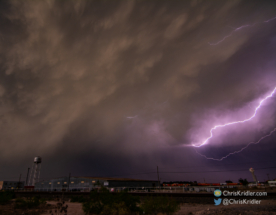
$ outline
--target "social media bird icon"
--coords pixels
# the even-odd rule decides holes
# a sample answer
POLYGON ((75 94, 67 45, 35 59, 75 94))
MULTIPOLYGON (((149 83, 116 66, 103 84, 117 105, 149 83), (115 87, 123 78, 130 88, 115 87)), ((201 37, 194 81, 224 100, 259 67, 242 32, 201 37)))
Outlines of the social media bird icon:
POLYGON ((216 200, 215 198, 214 200, 216 206, 221 204, 222 199, 220 197, 219 199, 216 200))
POLYGON ((221 190, 218 189, 214 191, 214 196, 219 197, 220 197, 222 193, 221 190))

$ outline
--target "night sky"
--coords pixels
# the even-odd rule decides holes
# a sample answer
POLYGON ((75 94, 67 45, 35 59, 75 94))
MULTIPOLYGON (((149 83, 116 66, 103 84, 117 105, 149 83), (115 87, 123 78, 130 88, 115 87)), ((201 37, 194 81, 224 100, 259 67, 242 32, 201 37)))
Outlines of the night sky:
POLYGON ((205 0, 179 1, 50 1, 36 1, 0 1, 0 180, 18 180, 21 173, 23 181, 35 156, 42 156, 41 179, 48 179, 68 175, 81 176, 121 177, 157 180, 156 166, 159 167, 161 181, 182 180, 204 182, 223 182, 228 179, 237 182, 240 177, 253 181, 249 168, 253 167, 258 180, 276 179, 276 93, 264 101, 252 120, 215 129, 212 137, 203 145, 199 147, 210 135, 210 129, 215 126, 250 118, 261 101, 272 93, 276 86, 276 1, 229 1, 209 1, 205 0), (229 153, 240 150, 253 141, 246 149, 223 159, 229 153), (211 160, 204 157, 218 159, 222 160, 211 160))

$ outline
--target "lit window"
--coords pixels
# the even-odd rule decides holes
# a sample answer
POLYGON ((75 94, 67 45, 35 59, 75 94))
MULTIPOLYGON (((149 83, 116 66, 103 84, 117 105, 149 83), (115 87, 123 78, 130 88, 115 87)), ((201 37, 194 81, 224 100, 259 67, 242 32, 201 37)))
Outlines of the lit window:
POLYGON ((67 184, 67 182, 64 182, 64 184, 67 184))
POLYGON ((51 184, 51 182, 48 183, 51 184))
POLYGON ((92 181, 92 183, 95 183, 95 181, 92 181))
POLYGON ((57 184, 60 184, 60 182, 57 182, 57 184))
POLYGON ((81 181, 81 183, 84 183, 84 181, 81 181))
POLYGON ((71 181, 72 185, 74 182, 75 181, 71 181))

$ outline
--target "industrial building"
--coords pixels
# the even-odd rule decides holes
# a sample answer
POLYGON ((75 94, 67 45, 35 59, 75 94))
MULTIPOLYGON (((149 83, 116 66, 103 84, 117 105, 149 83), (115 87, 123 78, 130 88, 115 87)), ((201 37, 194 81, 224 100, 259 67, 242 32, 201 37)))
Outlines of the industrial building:
POLYGON ((276 187, 276 179, 273 181, 268 181, 269 186, 272 187, 276 187))
POLYGON ((35 187, 34 189, 38 191, 48 191, 46 190, 59 191, 65 190, 74 191, 89 191, 99 187, 103 186, 111 188, 126 187, 154 187, 158 186, 158 181, 144 180, 135 179, 119 178, 113 178, 93 177, 63 177, 59 178, 42 181, 35 183, 35 187))
POLYGON ((24 187, 25 182, 13 181, 0 181, 0 190, 4 190, 19 189, 23 189, 24 187))

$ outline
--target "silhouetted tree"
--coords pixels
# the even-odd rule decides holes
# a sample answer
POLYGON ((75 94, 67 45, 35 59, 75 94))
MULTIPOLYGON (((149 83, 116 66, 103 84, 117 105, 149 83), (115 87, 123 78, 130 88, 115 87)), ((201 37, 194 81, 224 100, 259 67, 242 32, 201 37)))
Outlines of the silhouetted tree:
POLYGON ((240 178, 239 181, 243 186, 247 186, 249 182, 246 180, 248 179, 244 179, 240 178))

